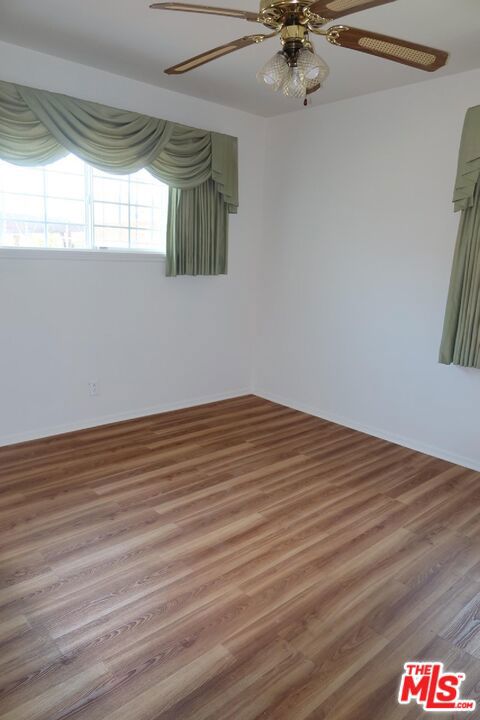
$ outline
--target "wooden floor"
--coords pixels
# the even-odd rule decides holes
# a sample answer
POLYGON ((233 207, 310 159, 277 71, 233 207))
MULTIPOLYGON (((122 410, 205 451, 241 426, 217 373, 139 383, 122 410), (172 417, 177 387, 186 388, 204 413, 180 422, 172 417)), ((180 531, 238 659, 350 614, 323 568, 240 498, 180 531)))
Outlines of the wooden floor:
MULTIPOLYGON (((397 705, 396 696, 404 661, 441 659, 450 669, 467 674, 462 697, 480 698, 480 474, 250 396, 242 398, 0 449, 0 494, 1 544, 0 717, 4 720, 207 720, 396 720, 429 717, 417 707, 397 705)), ((444 720, 473 714, 440 714, 444 720)))

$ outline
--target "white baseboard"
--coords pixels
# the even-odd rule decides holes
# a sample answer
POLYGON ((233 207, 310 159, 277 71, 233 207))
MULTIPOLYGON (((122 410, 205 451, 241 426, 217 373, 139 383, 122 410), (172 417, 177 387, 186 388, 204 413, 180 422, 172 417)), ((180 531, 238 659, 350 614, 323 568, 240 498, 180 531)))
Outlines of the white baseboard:
POLYGON ((4 446, 85 429, 148 416, 180 409, 202 405, 252 394, 251 387, 237 390, 171 403, 112 414, 64 424, 8 435, 0 436, 0 446, 4 446))
POLYGON ((254 394, 265 399, 320 418, 367 434, 428 455, 480 472, 480 463, 478 459, 461 456, 427 444, 374 427, 369 426, 357 421, 320 410, 316 408, 271 393, 258 390, 253 390, 254 394))
POLYGON ((0 436, 0 446, 4 446, 109 424, 144 417, 174 410, 197 406, 234 398, 253 393, 258 396, 271 401, 382 439, 389 441, 407 448, 433 456, 480 472, 480 460, 463 456, 402 436, 334 414, 328 413, 306 404, 297 402, 288 398, 263 391, 249 388, 242 388, 237 390, 170 403, 123 412, 24 432, 0 436))

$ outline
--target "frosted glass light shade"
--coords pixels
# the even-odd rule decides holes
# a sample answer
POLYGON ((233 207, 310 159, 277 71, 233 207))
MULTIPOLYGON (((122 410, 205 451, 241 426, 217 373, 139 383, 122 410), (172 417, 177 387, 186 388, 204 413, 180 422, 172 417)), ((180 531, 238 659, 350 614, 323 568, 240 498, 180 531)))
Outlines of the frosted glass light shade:
POLYGON ((329 74, 329 67, 321 58, 312 51, 306 48, 302 48, 299 52, 297 58, 297 66, 303 78, 307 88, 315 86, 323 82, 329 74))
POLYGON ((279 90, 289 75, 289 67, 286 59, 282 52, 278 52, 257 72, 257 79, 259 82, 263 82, 274 91, 279 90))
POLYGON ((301 98, 305 96, 307 88, 303 76, 298 67, 289 68, 289 75, 283 85, 282 89, 285 96, 290 97, 301 98))

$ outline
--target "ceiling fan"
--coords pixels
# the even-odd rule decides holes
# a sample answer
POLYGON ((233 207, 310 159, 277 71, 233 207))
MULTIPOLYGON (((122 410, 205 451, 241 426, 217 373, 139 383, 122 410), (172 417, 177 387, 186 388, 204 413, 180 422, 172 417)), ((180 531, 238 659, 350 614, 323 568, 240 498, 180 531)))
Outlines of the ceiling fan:
POLYGON ((279 35, 283 47, 264 66, 257 74, 257 78, 276 91, 281 89, 286 96, 303 98, 319 89, 329 73, 329 67, 315 52, 308 33, 323 36, 334 45, 355 50, 430 72, 436 71, 447 63, 448 52, 396 38, 344 25, 324 26, 342 16, 389 3, 396 0, 261 0, 259 13, 235 9, 176 2, 156 2, 149 6, 153 9, 188 12, 236 18, 262 24, 273 32, 266 34, 254 34, 243 37, 200 54, 166 69, 165 73, 172 75, 182 74, 230 53, 279 35))

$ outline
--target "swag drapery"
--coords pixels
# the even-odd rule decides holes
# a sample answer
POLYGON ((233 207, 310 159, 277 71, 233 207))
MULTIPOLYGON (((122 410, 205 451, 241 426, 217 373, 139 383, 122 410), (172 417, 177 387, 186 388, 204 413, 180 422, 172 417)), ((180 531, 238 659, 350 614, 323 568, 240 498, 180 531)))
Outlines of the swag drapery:
POLYGON ((223 274, 227 272, 228 214, 237 212, 238 203, 237 138, 217 133, 196 129, 168 121, 59 94, 0 81, 0 158, 9 162, 27 166, 49 164, 71 152, 90 164, 108 173, 129 174, 145 168, 155 177, 170 186, 167 232, 167 275, 198 275, 223 274))
POLYGON ((467 111, 462 137, 454 196, 455 210, 462 212, 454 258, 440 353, 440 362, 447 365, 452 364, 480 369, 480 105, 467 111))

